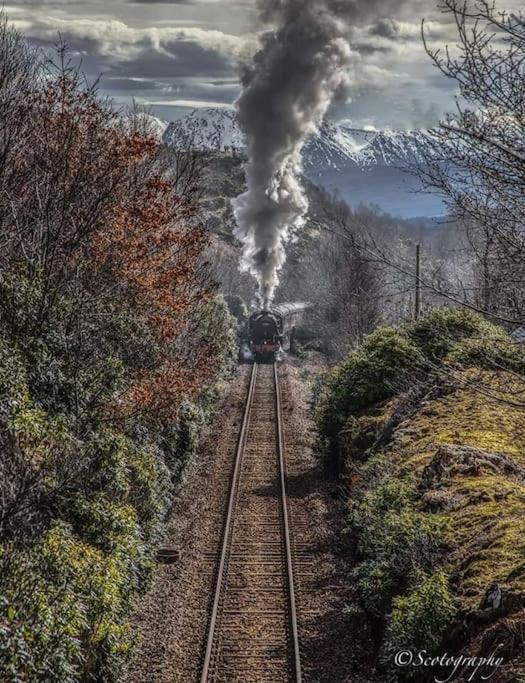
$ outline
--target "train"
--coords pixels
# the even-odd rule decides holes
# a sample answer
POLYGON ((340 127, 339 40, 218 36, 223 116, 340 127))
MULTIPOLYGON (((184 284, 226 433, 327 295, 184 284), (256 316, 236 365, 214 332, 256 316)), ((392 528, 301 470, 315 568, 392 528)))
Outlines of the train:
POLYGON ((311 305, 303 303, 278 304, 270 310, 263 310, 255 312, 248 318, 246 332, 241 354, 244 360, 252 360, 259 363, 267 363, 276 361, 285 349, 293 351, 293 344, 296 325, 301 322, 304 312, 311 305))
POLYGON ((277 313, 264 310, 255 313, 250 316, 248 320, 248 334, 249 348, 254 358, 255 362, 270 362, 274 360, 282 347, 284 327, 283 318, 277 313))

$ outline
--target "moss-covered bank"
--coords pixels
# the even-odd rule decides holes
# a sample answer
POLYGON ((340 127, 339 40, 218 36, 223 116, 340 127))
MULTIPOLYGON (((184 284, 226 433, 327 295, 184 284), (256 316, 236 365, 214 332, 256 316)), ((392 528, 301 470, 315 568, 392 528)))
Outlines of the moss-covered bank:
POLYGON ((348 579, 355 583, 355 603, 349 611, 364 610, 376 626, 380 643, 378 657, 380 676, 401 680, 425 680, 435 674, 418 668, 396 668, 393 655, 402 649, 490 654, 498 643, 506 663, 491 680, 510 681, 523 664, 523 627, 525 615, 525 386, 521 376, 525 366, 523 353, 500 328, 469 312, 444 309, 431 314, 416 324, 378 330, 327 379, 318 417, 322 452, 330 469, 337 469, 348 487, 346 529, 355 553, 348 579))

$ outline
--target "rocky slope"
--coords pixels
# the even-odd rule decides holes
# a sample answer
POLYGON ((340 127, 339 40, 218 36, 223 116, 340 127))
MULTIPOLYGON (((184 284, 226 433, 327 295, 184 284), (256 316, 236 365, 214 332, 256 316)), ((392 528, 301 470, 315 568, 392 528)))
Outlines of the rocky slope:
POLYGON ((349 629, 354 618, 366 614, 373 625, 380 645, 377 661, 380 680, 403 681, 451 680, 458 681, 490 679, 502 683, 522 681, 525 674, 524 641, 525 609, 525 547, 522 530, 525 505, 525 415, 519 398, 523 393, 524 356, 514 347, 504 332, 467 311, 437 310, 413 325, 379 329, 366 339, 359 352, 352 352, 332 377, 319 413, 321 432, 330 464, 338 470, 347 490, 346 535, 350 547, 349 580, 356 594, 349 608, 349 629), (460 674, 436 661, 434 666, 414 668, 408 662, 422 651, 434 656, 501 657, 500 665, 481 666, 476 675, 468 664, 460 674), (395 656, 401 651, 410 653, 402 663, 395 656))

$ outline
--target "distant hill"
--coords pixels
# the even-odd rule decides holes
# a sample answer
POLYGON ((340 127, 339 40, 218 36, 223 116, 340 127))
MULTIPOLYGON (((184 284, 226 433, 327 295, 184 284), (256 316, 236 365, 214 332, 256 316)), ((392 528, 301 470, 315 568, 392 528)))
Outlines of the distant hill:
MULTIPOLYGON (((419 163, 421 146, 426 144, 426 131, 372 131, 356 129, 346 125, 326 122, 321 129, 307 144, 304 155, 304 169, 307 176, 316 183, 333 190, 338 190, 345 199, 354 206, 360 203, 375 204, 385 211, 401 217, 435 216, 444 213, 441 200, 432 194, 422 192, 420 180, 407 172, 408 164, 419 163)), ((233 109, 210 109, 195 109, 188 115, 169 124, 162 138, 167 145, 190 146, 202 151, 221 151, 229 148, 244 149, 244 140, 233 109)))

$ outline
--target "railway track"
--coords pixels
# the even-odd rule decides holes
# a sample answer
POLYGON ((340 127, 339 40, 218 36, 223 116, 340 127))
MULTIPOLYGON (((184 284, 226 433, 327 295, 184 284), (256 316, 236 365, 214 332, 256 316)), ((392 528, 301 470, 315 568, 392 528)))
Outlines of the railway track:
POLYGON ((302 683, 287 498, 280 394, 276 365, 253 365, 236 455, 217 571, 215 591, 208 629, 208 636, 200 683, 276 683, 287 682, 302 683))

